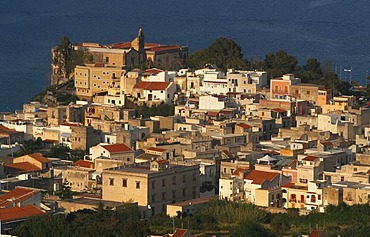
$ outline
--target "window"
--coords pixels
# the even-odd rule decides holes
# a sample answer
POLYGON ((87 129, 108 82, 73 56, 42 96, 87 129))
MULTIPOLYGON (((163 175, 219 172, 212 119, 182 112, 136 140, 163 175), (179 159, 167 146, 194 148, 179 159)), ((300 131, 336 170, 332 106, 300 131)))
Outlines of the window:
POLYGON ((176 191, 172 191, 172 198, 174 198, 175 200, 176 196, 176 191))
POLYGON ((127 187, 127 179, 123 179, 122 182, 122 187, 127 187))
POLYGON ((152 197, 152 202, 155 202, 155 194, 153 194, 152 197))
POLYGON ((183 175, 183 183, 187 182, 186 181, 186 175, 183 175))
POLYGON ((166 193, 164 192, 162 192, 162 200, 163 202, 166 198, 166 193))
POLYGON ((155 186, 155 181, 152 181, 152 187, 154 190, 155 186))
POLYGON ((185 187, 182 191, 183 196, 186 196, 186 190, 185 187))
POLYGON ((162 186, 165 187, 166 185, 166 179, 162 179, 162 186))
POLYGON ((114 186, 114 179, 113 178, 109 178, 109 184, 110 186, 114 186))
POLYGON ((136 189, 140 189, 140 181, 136 181, 136 189))
POLYGON ((172 180, 173 185, 176 185, 176 176, 174 176, 173 175, 172 180))
POLYGON ((197 174, 195 173, 193 173, 193 181, 196 181, 197 180, 197 176, 196 178, 197 174))

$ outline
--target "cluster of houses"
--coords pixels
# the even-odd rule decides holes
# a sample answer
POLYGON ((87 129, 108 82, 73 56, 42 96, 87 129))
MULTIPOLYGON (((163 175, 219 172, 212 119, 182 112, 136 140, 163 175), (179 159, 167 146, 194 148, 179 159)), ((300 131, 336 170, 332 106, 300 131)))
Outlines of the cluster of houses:
POLYGON ((228 69, 227 73, 210 68, 196 70, 182 69, 175 71, 153 68, 145 70, 123 68, 128 59, 133 65, 154 52, 152 60, 160 67, 162 61, 186 60, 184 48, 147 45, 143 42, 143 34, 139 31, 139 36, 134 41, 114 45, 109 47, 95 44, 80 44, 94 55, 95 63, 76 67, 74 73, 75 92, 80 100, 65 106, 50 107, 37 102, 25 103, 22 109, 14 113, 4 112, 0 114, 0 153, 4 158, 0 167, 1 189, 11 191, 0 197, 7 204, 6 208, 25 208, 36 215, 55 210, 49 199, 42 200, 47 190, 58 191, 67 187, 78 194, 72 199, 57 200, 58 206, 68 212, 84 208, 93 208, 102 200, 106 206, 115 207, 126 201, 138 205, 143 219, 160 213, 176 216, 179 212, 192 214, 210 199, 216 197, 224 200, 246 202, 270 209, 298 208, 304 212, 321 211, 329 204, 337 205, 343 202, 350 205, 368 203, 370 198, 370 109, 359 104, 355 97, 345 95, 333 97, 330 90, 321 85, 306 84, 291 74, 268 80, 266 72, 228 69), (36 153, 14 158, 10 155, 22 149, 22 144, 28 140, 42 141, 41 153, 55 146, 64 146, 74 150, 86 151, 85 157, 75 162, 55 158, 36 153), (174 116, 155 116, 144 118, 134 110, 124 107, 127 101, 141 105, 154 106, 162 103, 175 105, 174 116), (168 56, 154 56, 160 52, 168 56), (31 197, 34 202, 22 200, 31 197))

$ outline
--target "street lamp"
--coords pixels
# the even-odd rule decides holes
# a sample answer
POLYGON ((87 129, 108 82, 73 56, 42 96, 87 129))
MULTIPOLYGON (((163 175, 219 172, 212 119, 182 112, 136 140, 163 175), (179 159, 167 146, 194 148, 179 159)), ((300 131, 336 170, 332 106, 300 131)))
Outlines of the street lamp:
POLYGON ((343 69, 344 72, 348 72, 349 74, 350 84, 352 84, 351 71, 352 73, 352 67, 349 69, 343 69))

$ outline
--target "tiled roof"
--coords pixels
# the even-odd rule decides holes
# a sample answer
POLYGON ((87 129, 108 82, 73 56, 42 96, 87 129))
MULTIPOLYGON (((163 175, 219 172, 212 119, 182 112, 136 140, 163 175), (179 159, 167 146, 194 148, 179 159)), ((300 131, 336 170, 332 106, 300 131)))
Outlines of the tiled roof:
POLYGON ((132 47, 131 44, 131 42, 123 42, 121 43, 117 43, 112 45, 112 48, 115 49, 128 49, 132 47))
POLYGON ((321 141, 321 144, 325 146, 333 146, 333 143, 329 141, 321 141))
POLYGON ((160 46, 160 44, 156 43, 144 43, 144 46, 146 49, 149 48, 160 46))
POLYGON ((27 155, 42 163, 50 163, 51 161, 45 157, 40 153, 32 153, 34 154, 29 154, 27 155))
POLYGON ((252 126, 245 123, 240 123, 236 125, 245 129, 253 128, 252 127, 252 126))
POLYGON ((294 183, 288 182, 290 183, 287 183, 281 187, 288 188, 294 187, 294 183))
POLYGON ((164 149, 156 147, 152 147, 147 150, 149 150, 159 152, 164 152, 167 150, 165 149, 164 149))
POLYGON ((12 206, 14 202, 15 203, 21 202, 38 193, 39 193, 39 190, 17 187, 15 188, 9 192, 1 196, 0 197, 0 207, 2 208, 12 206))
POLYGON ((102 62, 96 62, 94 66, 95 67, 104 67, 104 63, 102 62))
POLYGON ((42 141, 45 143, 52 143, 53 144, 59 142, 59 140, 46 139, 42 141))
POLYGON ((94 164, 93 162, 80 159, 80 160, 77 161, 72 164, 75 166, 77 166, 87 168, 92 168, 94 164))
POLYGON ((264 153, 265 154, 279 155, 280 153, 274 150, 265 150, 264 153))
POLYGON ((233 157, 229 151, 227 150, 222 150, 222 151, 229 159, 233 159, 233 157))
POLYGON ((156 68, 152 68, 150 69, 145 70, 145 73, 156 74, 161 73, 159 72, 163 72, 164 71, 156 68))
POLYGON ((30 206, 18 207, 14 207, 2 209, 0 209, 0 213, 1 219, 2 222, 20 219, 23 219, 31 216, 42 215, 46 213, 44 212, 38 208, 32 205, 28 205, 30 206))
POLYGON ((314 161, 320 157, 314 156, 307 156, 301 160, 308 161, 314 161))
POLYGON ((172 236, 173 237, 181 237, 185 236, 188 231, 187 229, 176 229, 172 236))
POLYGON ((119 152, 132 152, 132 149, 127 146, 124 144, 112 144, 110 145, 102 145, 102 147, 112 153, 119 152))
POLYGON ((10 129, 3 125, 0 125, 0 130, 10 131, 8 130, 16 131, 14 129, 10 129))
POLYGON ((236 169, 232 174, 233 175, 238 175, 243 172, 248 170, 248 168, 244 168, 240 167, 236 169))
POLYGON ((280 108, 275 108, 271 110, 277 112, 279 113, 283 113, 288 111, 285 110, 280 108))
POLYGON ((318 230, 315 230, 311 231, 311 233, 307 236, 310 237, 320 237, 323 232, 324 231, 318 230))
POLYGON ((245 176, 245 179, 248 180, 253 180, 253 183, 259 184, 265 181, 265 180, 270 181, 272 181, 275 177, 279 175, 278 173, 268 172, 264 171, 252 170, 249 174, 245 176))
POLYGON ((147 90, 166 90, 170 84, 170 82, 145 82, 141 81, 141 82, 136 83, 134 87, 132 88, 137 88, 147 90))
POLYGON ((4 165, 4 166, 10 168, 15 169, 19 172, 29 172, 38 171, 42 170, 38 167, 28 162, 19 162, 21 163, 5 164, 4 165))
POLYGON ((164 51, 178 49, 181 47, 177 45, 169 45, 167 46, 158 46, 150 48, 151 51, 159 52, 160 51, 164 51))
POLYGON ((159 164, 165 164, 170 162, 167 160, 162 160, 164 159, 160 160, 156 160, 156 162, 159 164))
POLYGON ((218 112, 212 111, 211 111, 207 113, 207 116, 212 117, 218 116, 219 112, 218 110, 218 112))

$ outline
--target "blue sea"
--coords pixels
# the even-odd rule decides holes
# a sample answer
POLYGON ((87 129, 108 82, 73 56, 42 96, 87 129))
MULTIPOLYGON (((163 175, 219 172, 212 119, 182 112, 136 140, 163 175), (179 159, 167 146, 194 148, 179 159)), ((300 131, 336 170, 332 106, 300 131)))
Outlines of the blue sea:
POLYGON ((139 28, 143 28, 146 42, 158 42, 164 44, 175 44, 188 45, 191 52, 209 46, 215 38, 222 36, 234 39, 242 48, 246 58, 262 59, 266 53, 284 50, 293 55, 303 64, 310 57, 316 57, 322 62, 328 60, 342 78, 356 80, 364 84, 368 69, 370 70, 370 19, 370 2, 363 0, 288 0, 277 1, 257 0, 204 1, 200 0, 176 1, 158 0, 154 1, 94 0, 36 0, 32 1, 22 0, 2 0, 0 10, 0 111, 7 111, 21 108, 24 102, 28 102, 31 96, 48 86, 51 60, 50 48, 58 43, 61 36, 68 36, 72 42, 94 42, 109 43, 133 40, 139 28), (342 69, 352 69, 351 75, 342 69))

